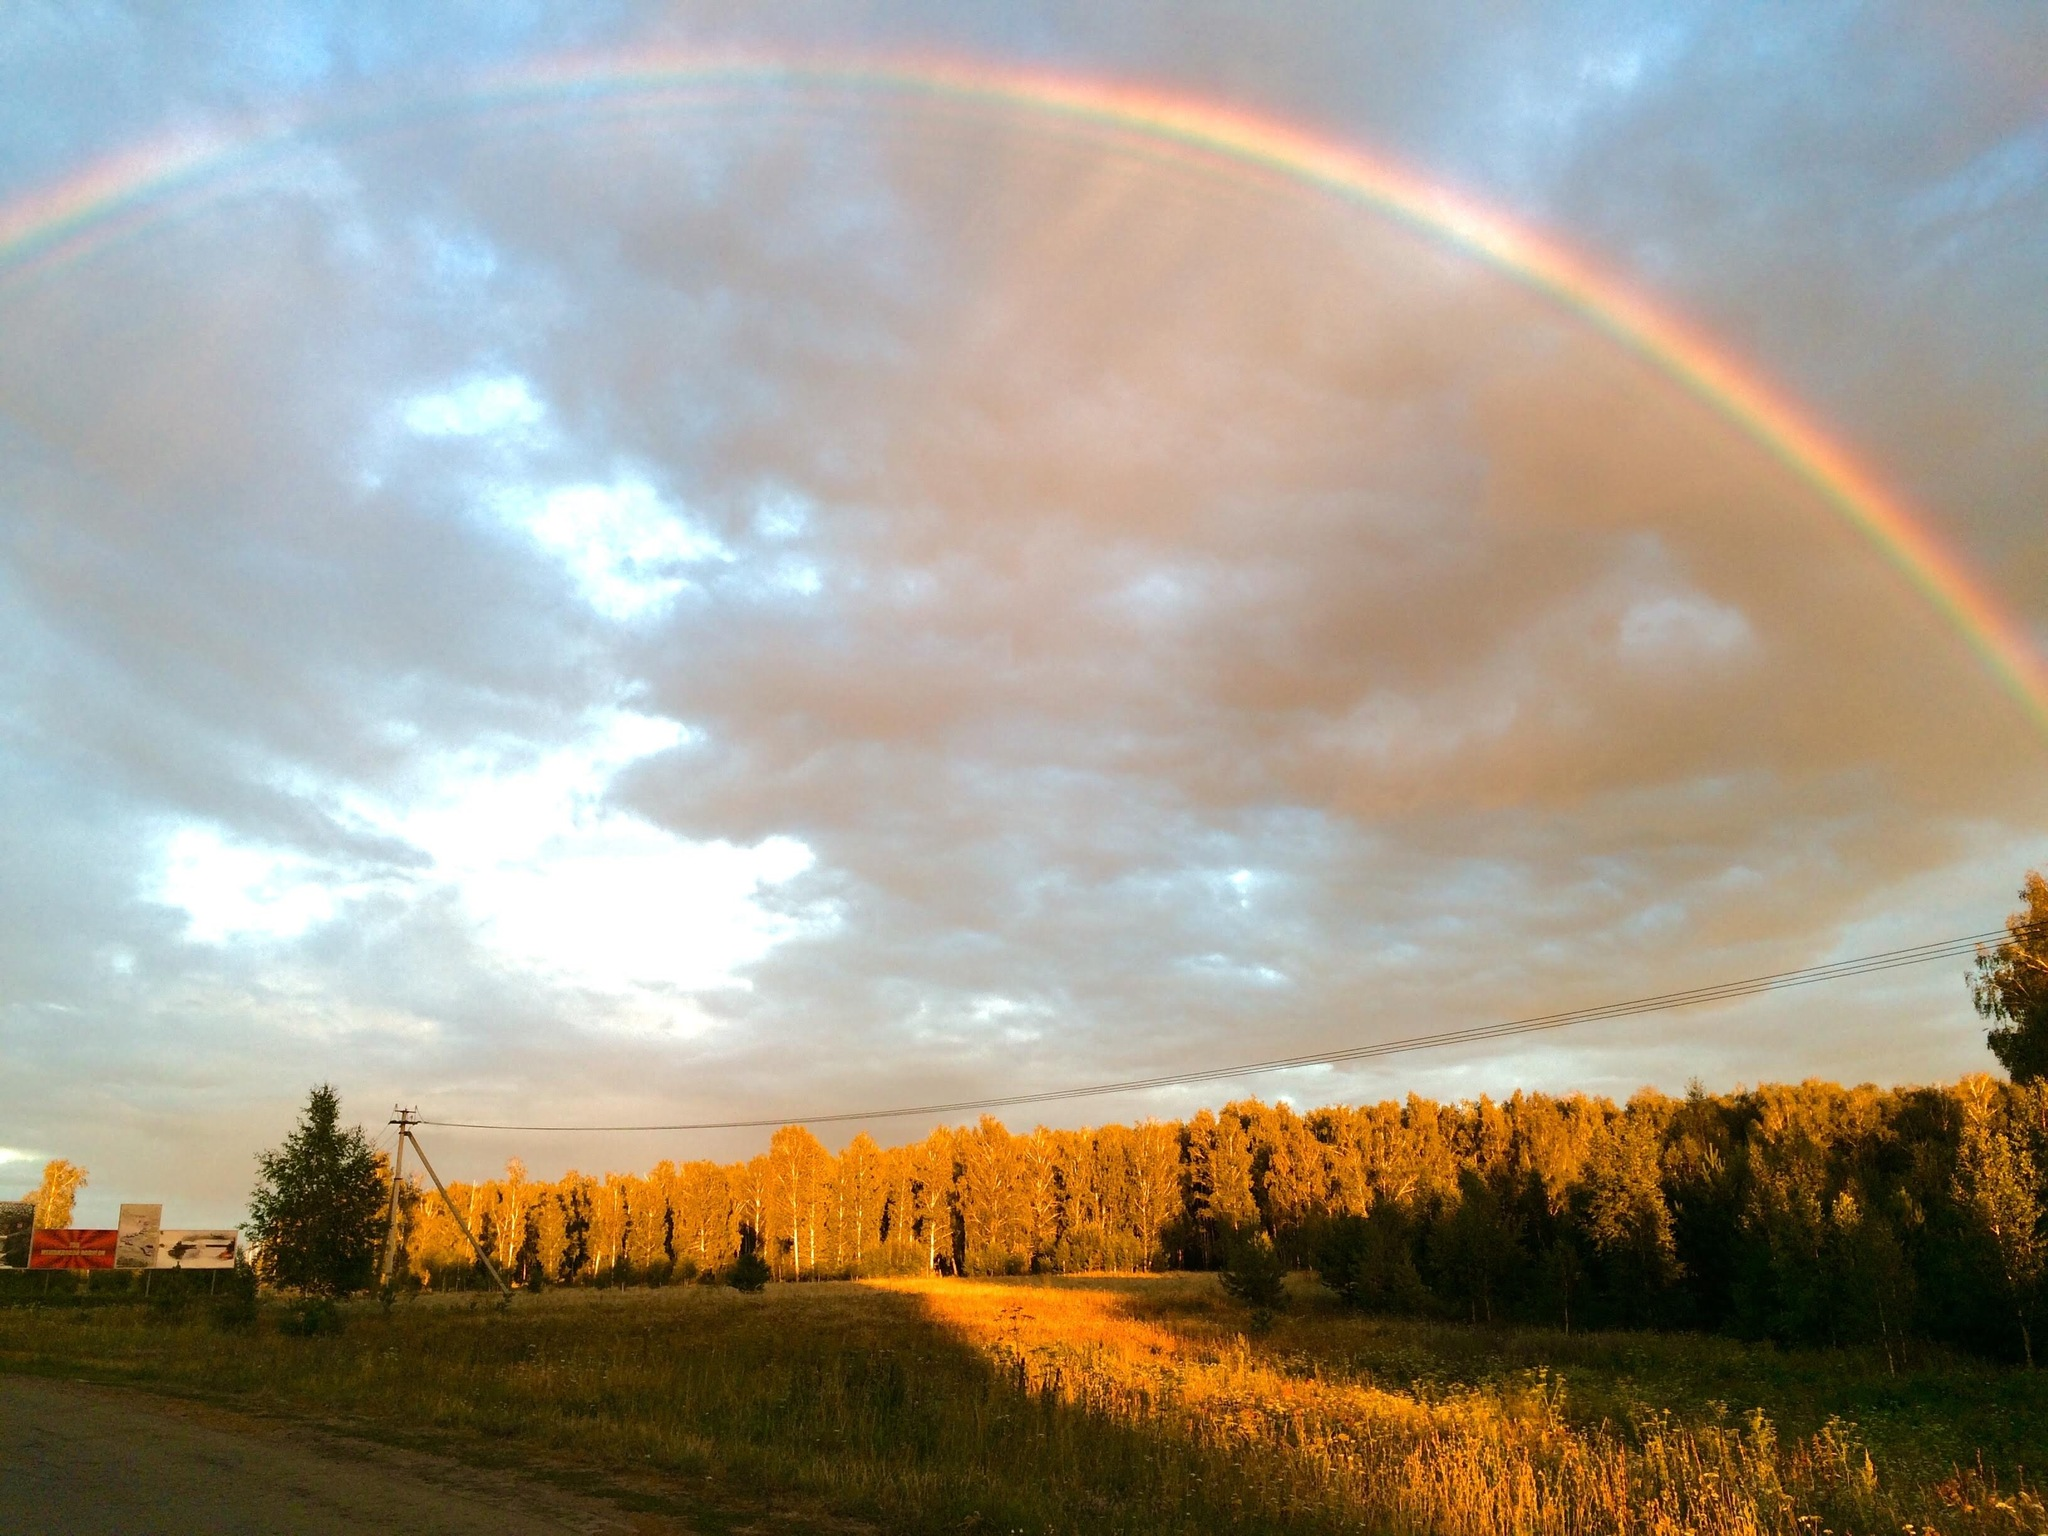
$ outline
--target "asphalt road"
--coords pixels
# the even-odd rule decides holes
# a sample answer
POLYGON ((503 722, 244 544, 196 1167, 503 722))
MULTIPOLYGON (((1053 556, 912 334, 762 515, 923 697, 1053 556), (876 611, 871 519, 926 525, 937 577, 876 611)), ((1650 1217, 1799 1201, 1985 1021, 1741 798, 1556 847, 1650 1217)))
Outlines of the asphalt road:
POLYGON ((7 1536, 180 1536, 199 1531, 214 1536, 356 1536, 403 1532, 410 1536, 511 1536, 678 1531, 686 1528, 500 1472, 476 1470, 443 1458, 337 1438, 306 1427, 254 1419, 123 1390, 0 1375, 0 1532, 7 1536))

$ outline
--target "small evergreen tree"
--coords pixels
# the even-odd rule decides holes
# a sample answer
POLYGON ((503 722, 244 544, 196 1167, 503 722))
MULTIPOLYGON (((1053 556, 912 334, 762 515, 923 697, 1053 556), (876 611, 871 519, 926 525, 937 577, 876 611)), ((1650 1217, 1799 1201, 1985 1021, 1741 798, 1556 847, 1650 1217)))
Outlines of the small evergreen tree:
POLYGON ((751 1224, 741 1223, 738 1254, 727 1275, 727 1281, 735 1289, 749 1293, 761 1291, 771 1275, 770 1266, 760 1257, 758 1236, 751 1224))
POLYGON ((325 1084, 312 1089, 300 1123, 279 1149, 259 1155, 259 1181, 251 1196, 247 1232, 258 1245, 258 1270, 263 1279, 278 1286, 328 1297, 369 1288, 374 1281, 384 1227, 389 1184, 382 1162, 360 1127, 341 1128, 338 1094, 325 1084))
POLYGON ((1286 1265, 1266 1234, 1253 1224, 1231 1228, 1225 1243, 1225 1266, 1219 1279, 1227 1293, 1250 1308, 1255 1329, 1269 1326, 1274 1314, 1286 1306, 1286 1265))

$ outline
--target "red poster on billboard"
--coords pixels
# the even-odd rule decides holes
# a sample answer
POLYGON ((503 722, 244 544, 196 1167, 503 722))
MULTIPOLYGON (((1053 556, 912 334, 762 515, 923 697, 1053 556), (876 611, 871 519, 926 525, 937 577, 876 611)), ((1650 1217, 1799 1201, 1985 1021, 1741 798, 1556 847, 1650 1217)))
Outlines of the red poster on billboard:
POLYGON ((112 1269, 115 1264, 118 1229, 39 1229, 32 1233, 28 1268, 32 1269, 91 1270, 112 1269))

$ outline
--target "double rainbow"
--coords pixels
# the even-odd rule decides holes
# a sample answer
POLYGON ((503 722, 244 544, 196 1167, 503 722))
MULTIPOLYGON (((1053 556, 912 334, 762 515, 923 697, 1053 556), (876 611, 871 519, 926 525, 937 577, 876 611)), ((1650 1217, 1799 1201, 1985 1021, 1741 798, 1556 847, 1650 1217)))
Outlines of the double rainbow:
POLYGON ((1863 536, 1933 605, 2037 725, 2048 732, 2048 664, 2021 626, 1920 517, 1754 367, 1580 254, 1387 158, 1233 107, 1129 84, 987 64, 914 58, 823 59, 642 53, 528 64, 422 106, 269 122, 226 138, 171 141, 93 163, 63 182, 0 206, 0 278, 64 263, 160 215, 182 191, 201 188, 313 133, 364 131, 425 110, 467 112, 573 101, 627 100, 698 93, 801 92, 947 99, 998 111, 1067 120, 1231 165, 1256 168, 1375 210, 1468 253, 1536 289, 1640 356, 1754 439, 1863 536))

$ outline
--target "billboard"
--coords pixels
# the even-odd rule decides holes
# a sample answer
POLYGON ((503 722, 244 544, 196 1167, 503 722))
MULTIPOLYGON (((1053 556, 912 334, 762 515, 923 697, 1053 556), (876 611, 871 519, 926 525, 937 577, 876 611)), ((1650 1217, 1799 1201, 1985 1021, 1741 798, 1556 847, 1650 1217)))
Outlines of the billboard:
POLYGON ((235 1229, 165 1229, 159 1233, 153 1264, 155 1269, 233 1269, 239 1236, 235 1229))
POLYGON ((117 1229, 75 1229, 39 1229, 32 1233, 28 1268, 44 1270, 105 1270, 114 1268, 117 1229))
POLYGON ((36 1207, 34 1200, 0 1202, 0 1267, 26 1268, 28 1262, 30 1241, 36 1207))
POLYGON ((145 1269, 153 1267, 158 1246, 161 1226, 162 1208, 160 1204, 124 1204, 119 1207, 115 1267, 121 1269, 145 1269))

